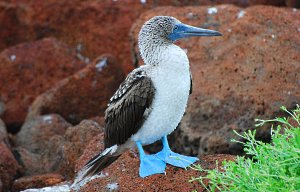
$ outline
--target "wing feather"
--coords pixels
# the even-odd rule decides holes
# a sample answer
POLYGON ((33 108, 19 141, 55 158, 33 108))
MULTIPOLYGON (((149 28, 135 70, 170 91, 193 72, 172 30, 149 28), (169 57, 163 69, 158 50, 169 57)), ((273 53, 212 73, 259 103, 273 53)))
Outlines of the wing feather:
POLYGON ((105 113, 105 120, 106 124, 105 131, 105 148, 110 147, 116 144, 119 145, 123 144, 134 134, 138 131, 145 119, 145 112, 147 108, 150 108, 154 95, 155 89, 151 80, 151 79, 144 75, 139 75, 138 77, 134 77, 132 81, 121 84, 120 88, 124 87, 127 89, 124 91, 117 91, 116 93, 118 96, 118 92, 123 92, 124 94, 119 97, 112 97, 111 101, 105 113), (128 86, 123 86, 126 84, 128 86))

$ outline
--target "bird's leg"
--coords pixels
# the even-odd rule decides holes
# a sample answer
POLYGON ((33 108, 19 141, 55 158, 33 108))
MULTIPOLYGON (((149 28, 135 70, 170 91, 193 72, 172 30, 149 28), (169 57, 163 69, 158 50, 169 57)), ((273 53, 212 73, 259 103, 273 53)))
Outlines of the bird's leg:
POLYGON ((159 152, 155 155, 159 158, 162 159, 167 163, 177 167, 185 168, 189 166, 198 160, 200 160, 196 157, 192 157, 181 155, 171 151, 171 150, 168 143, 167 136, 163 136, 162 140, 163 146, 163 147, 162 151, 159 152))
POLYGON ((166 163, 162 160, 158 158, 154 155, 146 155, 141 144, 138 140, 136 143, 139 152, 140 158, 140 164, 139 173, 140 177, 144 177, 149 176, 155 174, 161 173, 165 173, 166 163))

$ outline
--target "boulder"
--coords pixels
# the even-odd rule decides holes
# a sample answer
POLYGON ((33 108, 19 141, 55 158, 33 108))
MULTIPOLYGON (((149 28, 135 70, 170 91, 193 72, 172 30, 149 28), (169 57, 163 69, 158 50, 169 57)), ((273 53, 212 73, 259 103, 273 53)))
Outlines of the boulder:
MULTIPOLYGON (((213 8, 209 7, 184 7, 180 8, 170 7, 160 7, 143 13, 133 26, 131 36, 134 41, 132 45, 136 45, 138 32, 142 24, 151 17, 167 13, 190 25, 218 30, 224 35, 220 37, 196 37, 178 41, 179 46, 187 51, 193 76, 193 92, 190 97, 186 113, 179 127, 171 136, 170 140, 175 151, 191 154, 203 154, 224 153, 239 154, 243 152, 240 145, 230 142, 230 138, 236 138, 232 131, 242 132, 246 130, 255 128, 254 118, 268 119, 277 116, 282 105, 292 108, 300 101, 300 84, 299 80, 300 68, 300 37, 299 33, 300 19, 300 11, 296 9, 274 7, 270 6, 254 6, 244 9, 231 5, 221 5, 213 8)), ((265 141, 270 140, 270 127, 262 127, 257 130, 257 137, 265 141)), ((133 47, 136 56, 138 54, 137 47, 133 47)), ((137 59, 142 63, 138 56, 137 59)))
POLYGON ((19 16, 20 11, 20 7, 15 5, 14 3, 6 1, 1 1, 0 4, 0 21, 1 25, 0 36, 0 51, 2 51, 10 46, 12 46, 20 43, 26 41, 26 38, 31 39, 33 39, 29 32, 29 27, 22 23, 21 19, 23 18, 19 16))
POLYGON ((8 191, 10 188, 14 179, 14 177, 16 177, 18 172, 19 166, 13 155, 7 146, 7 145, 2 142, 0 142, 0 191, 2 188, 2 191, 8 191))
POLYGON ((5 143, 8 145, 9 145, 8 135, 7 132, 6 127, 3 121, 0 119, 0 143, 4 142, 5 143))
MULTIPOLYGON (((27 0, 21 1, 8 1, 0 3, 0 21, 3 30, 0 31, 0 50, 25 41, 32 41, 47 37, 55 37, 68 44, 78 48, 79 54, 84 60, 94 59, 100 54, 109 52, 117 56, 122 63, 124 71, 128 72, 132 69, 131 60, 131 52, 128 34, 131 26, 137 17, 145 11, 160 6, 191 6, 208 5, 213 6, 219 4, 233 4, 244 7, 257 4, 263 4, 280 6, 289 5, 293 5, 293 3, 285 3, 285 0, 193 0, 188 1, 168 0, 161 1, 156 0, 138 1, 127 0, 117 1, 105 0, 99 1, 89 0, 83 1, 79 0, 41 1, 35 2, 27 0)), ((163 16, 168 12, 163 12, 163 16)))
POLYGON ((30 121, 26 121, 16 136, 15 146, 20 146, 26 149, 31 152, 36 153, 41 153, 44 151, 52 137, 58 135, 64 135, 68 127, 71 127, 72 125, 64 120, 60 115, 55 114, 51 114, 47 115, 41 116, 35 118, 30 121))
MULTIPOLYGON (((68 128, 65 135, 64 136, 65 142, 62 148, 63 150, 63 160, 62 167, 59 172, 67 178, 69 179, 73 179, 75 173, 75 169, 76 163, 82 154, 83 154, 84 150, 94 136, 102 132, 103 132, 103 127, 100 126, 97 122, 90 120, 83 120, 79 125, 68 128)), ((95 147, 97 146, 96 144, 95 147)))
MULTIPOLYGON (((38 94, 42 93, 59 80, 69 75, 80 68, 75 62, 87 63, 95 59, 98 55, 109 52, 116 57, 120 61, 121 69, 126 73, 133 69, 132 60, 136 55, 131 48, 128 34, 133 23, 138 16, 142 13, 157 6, 168 5, 180 6, 189 5, 213 5, 221 3, 232 3, 242 6, 246 6, 254 4, 266 4, 279 5, 284 4, 283 0, 272 1, 268 0, 260 1, 256 0, 242 1, 235 0, 217 1, 213 0, 201 1, 177 1, 173 0, 163 1, 155 1, 153 0, 144 2, 127 0, 121 1, 112 1, 108 0, 95 2, 91 0, 85 1, 76 0, 71 2, 67 0, 60 1, 41 1, 37 2, 27 1, 8 1, 0 3, 0 22, 3 29, 0 32, 0 50, 23 42, 34 41, 47 37, 54 37, 67 44, 72 47, 73 51, 68 51, 58 48, 53 44, 44 42, 34 46, 30 43, 24 44, 16 50, 10 48, 8 52, 2 53, 3 61, 0 60, 0 68, 5 74, 0 73, 0 83, 8 85, 1 91, 0 102, 0 114, 4 112, 1 103, 6 104, 6 111, 1 116, 6 123, 10 131, 16 132, 23 122, 28 107, 38 94), (37 69, 36 73, 27 73, 32 68, 37 69), (36 67, 38 63, 43 63, 39 65, 44 71, 36 67), (62 55, 71 57, 62 59, 62 55), (15 87, 12 89, 7 90, 7 87, 15 87), (26 60, 24 64, 19 62, 26 60), (50 72, 44 72, 46 68, 50 72), (29 55, 25 60, 25 55, 29 55), (55 66, 55 70, 51 69, 55 66), (58 54, 68 52, 65 54, 58 54), (25 86, 22 85, 26 82, 25 86)), ((191 13, 187 13, 187 17, 193 19, 195 16, 191 13)), ((294 5, 292 1, 289 5, 294 5)), ((159 13, 165 15, 166 12, 159 13)), ((133 64, 137 64, 135 59, 133 64)))
POLYGON ((17 136, 16 142, 18 147, 13 152, 22 166, 22 175, 27 176, 37 175, 49 173, 58 173, 69 179, 73 177, 74 173, 74 168, 77 160, 83 152, 85 146, 92 137, 98 133, 102 132, 102 128, 96 122, 89 120, 82 121, 81 123, 74 127, 69 124, 58 115, 49 115, 45 116, 42 116, 25 123, 23 128, 27 128, 27 132, 22 130, 17 136))
POLYGON ((65 118, 69 122, 76 124, 84 119, 91 118, 95 116, 103 116, 109 100, 125 77, 121 69, 120 63, 113 57, 105 54, 104 56, 100 57, 80 71, 56 84, 54 87, 41 95, 35 100, 30 108, 27 118, 28 120, 41 115, 55 113, 59 114, 65 118))
POLYGON ((47 186, 52 186, 60 183, 64 181, 65 180, 63 176, 59 174, 52 173, 48 173, 48 174, 39 175, 29 176, 22 177, 15 180, 12 187, 12 191, 22 191, 26 189, 33 188, 41 188, 47 186))
MULTIPOLYGON (((121 157, 108 167, 103 170, 101 176, 89 182, 80 188, 79 186, 74 188, 81 192, 96 191, 122 191, 126 192, 135 191, 172 191, 177 192, 197 190, 200 191, 204 190, 199 182, 188 182, 193 177, 204 176, 205 173, 190 169, 187 170, 167 165, 166 174, 158 174, 143 178, 139 177, 139 158, 136 151, 129 151, 124 153, 121 157)), ((78 170, 92 157, 103 150, 103 134, 99 134, 93 138, 87 146, 83 154, 78 161, 76 166, 78 170)), ((216 168, 216 159, 220 165, 223 160, 234 160, 236 157, 229 155, 216 155, 214 156, 206 156, 202 157, 200 162, 203 168, 208 169, 212 169, 216 168)))
POLYGON ((1 116, 8 128, 9 132, 16 132, 23 122, 27 113, 29 106, 37 96, 51 87, 60 80, 72 74, 85 66, 86 64, 79 60, 76 55, 76 51, 65 44, 53 38, 48 38, 37 41, 20 44, 5 50, 0 53, 0 83, 1 87, 0 94, 0 103, 5 104, 5 109, 1 116))
POLYGON ((77 49, 78 55, 83 61, 88 61, 96 59, 100 55, 106 53, 111 53, 117 56, 122 63, 123 69, 128 72, 132 69, 131 58, 131 53, 128 33, 133 22, 143 10, 150 9, 152 5, 146 6, 138 1, 133 1, 127 0, 119 2, 107 0, 94 2, 93 0, 84 1, 78 0, 71 1, 65 0, 59 1, 41 1, 37 2, 25 1, 13 1, 0 4, 0 11, 3 10, 3 14, 2 18, 3 22, 7 28, 2 34, 2 38, 8 38, 7 41, 0 43, 1 47, 10 46, 25 41, 31 41, 51 36, 55 37, 77 49))

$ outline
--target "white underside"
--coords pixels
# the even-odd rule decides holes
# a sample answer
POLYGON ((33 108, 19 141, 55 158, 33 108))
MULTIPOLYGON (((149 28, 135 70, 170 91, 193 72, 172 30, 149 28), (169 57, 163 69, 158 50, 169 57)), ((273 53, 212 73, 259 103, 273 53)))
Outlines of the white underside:
POLYGON ((147 70, 147 75, 150 76, 153 83, 156 89, 155 96, 153 100, 149 115, 140 130, 130 138, 134 141, 139 141, 143 144, 149 144, 161 139, 165 135, 167 135, 174 131, 184 115, 188 99, 190 87, 190 76, 188 59, 184 51, 177 46, 173 45, 168 47, 168 49, 162 53, 161 63, 156 66, 149 66, 149 70, 147 70))

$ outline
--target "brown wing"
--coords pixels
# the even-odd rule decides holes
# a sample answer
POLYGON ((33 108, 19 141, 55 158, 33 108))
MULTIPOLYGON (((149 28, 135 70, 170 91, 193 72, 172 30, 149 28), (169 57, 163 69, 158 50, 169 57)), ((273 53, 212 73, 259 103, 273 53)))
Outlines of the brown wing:
MULTIPOLYGON (((127 87, 126 91, 120 97, 112 99, 105 113, 105 120, 106 124, 105 131, 105 148, 110 147, 116 144, 119 145, 123 144, 134 134, 138 131, 142 124, 145 118, 144 114, 146 109, 150 107, 154 96, 155 89, 151 80, 151 79, 145 76, 135 77, 135 80, 130 83, 127 87)), ((117 90, 116 94, 119 92, 117 90)))

